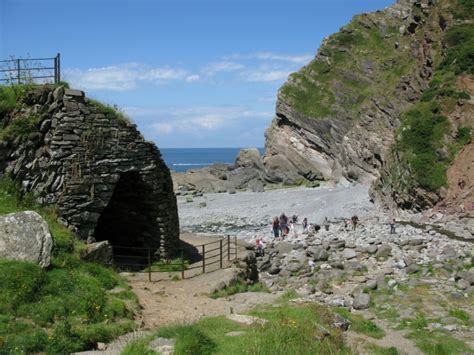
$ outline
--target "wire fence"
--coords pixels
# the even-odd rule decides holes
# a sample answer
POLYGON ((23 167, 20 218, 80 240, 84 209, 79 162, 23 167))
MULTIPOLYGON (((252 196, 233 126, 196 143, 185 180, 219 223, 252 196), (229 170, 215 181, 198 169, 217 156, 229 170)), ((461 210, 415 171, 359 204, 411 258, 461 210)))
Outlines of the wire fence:
POLYGON ((11 84, 40 83, 45 83, 50 82, 59 83, 61 80, 61 71, 60 54, 58 53, 55 57, 47 58, 14 58, 7 60, 0 60, 0 83, 5 82, 11 84))
POLYGON ((152 279, 152 273, 165 272, 180 272, 182 279, 226 267, 229 263, 237 258, 237 238, 228 236, 212 242, 195 246, 184 246, 166 251, 171 255, 175 255, 174 259, 169 259, 161 257, 151 248, 120 246, 113 246, 114 258, 116 266, 121 269, 142 273, 148 273, 148 278, 151 283, 152 279))

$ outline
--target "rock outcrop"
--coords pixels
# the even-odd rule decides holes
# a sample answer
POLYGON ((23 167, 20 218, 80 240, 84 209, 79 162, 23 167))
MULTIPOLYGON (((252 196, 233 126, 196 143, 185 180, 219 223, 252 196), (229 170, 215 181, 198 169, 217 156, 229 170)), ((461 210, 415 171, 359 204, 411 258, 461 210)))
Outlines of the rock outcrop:
POLYGON ((50 259, 53 242, 47 223, 39 214, 33 211, 26 211, 24 212, 12 213, 0 217, 0 259, 5 259, 34 262, 44 268, 50 266, 50 259))
POLYGON ((469 91, 454 82, 464 74, 469 78, 462 80, 464 84, 472 78, 472 43, 467 39, 472 37, 472 4, 455 0, 399 0, 396 4, 381 11, 355 16, 349 24, 324 40, 314 60, 298 72, 293 73, 279 91, 276 107, 276 116, 266 133, 264 164, 267 180, 291 184, 319 180, 372 182, 382 176, 375 184, 372 196, 392 207, 419 209, 430 207, 439 202, 445 194, 441 188, 449 185, 438 176, 446 175, 446 169, 463 144, 469 141, 468 122, 462 118, 473 114, 468 107, 469 91), (415 140, 420 146, 410 146, 402 136, 416 135, 426 128, 411 112, 420 102, 433 103, 433 116, 441 114, 449 117, 432 129, 441 145, 424 141, 430 139, 431 131, 415 140), (429 157, 421 151, 430 148, 429 157), (423 170, 429 175, 424 183, 423 170), (442 99, 448 103, 435 106, 442 99), (420 154, 419 160, 412 159, 415 154, 420 154))
POLYGON ((31 192, 41 204, 56 205, 60 220, 83 239, 93 238, 98 241, 109 240, 112 245, 159 248, 170 251, 179 241, 179 226, 176 203, 169 170, 163 161, 159 151, 153 143, 146 142, 134 124, 127 121, 125 117, 112 108, 86 98, 82 91, 42 86, 28 91, 17 104, 15 109, 2 118, 4 127, 0 137, 0 174, 8 175, 21 186, 23 192, 31 192))
POLYGON ((221 163, 217 163, 205 168, 194 170, 190 170, 183 173, 173 173, 173 179, 175 190, 184 194, 192 192, 197 193, 224 192, 234 192, 239 189, 249 189, 255 192, 260 192, 264 191, 265 175, 262 160, 259 150, 255 148, 249 148, 240 150, 234 165, 229 165, 221 163))

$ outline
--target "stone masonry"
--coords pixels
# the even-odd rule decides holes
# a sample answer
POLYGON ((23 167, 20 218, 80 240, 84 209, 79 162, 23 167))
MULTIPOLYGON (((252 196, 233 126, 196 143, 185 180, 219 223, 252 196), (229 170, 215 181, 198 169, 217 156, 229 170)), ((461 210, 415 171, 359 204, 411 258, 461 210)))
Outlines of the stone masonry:
POLYGON ((0 174, 6 174, 21 184, 23 191, 34 193, 40 203, 57 205, 60 220, 84 240, 93 236, 97 241, 108 240, 115 246, 148 247, 172 253, 172 249, 179 243, 179 225, 176 201, 169 169, 164 163, 158 149, 153 143, 145 141, 136 127, 109 109, 85 97, 82 91, 43 86, 30 91, 23 100, 23 104, 6 118, 10 125, 15 119, 34 115, 39 118, 37 128, 31 132, 26 140, 16 136, 0 143, 0 174))

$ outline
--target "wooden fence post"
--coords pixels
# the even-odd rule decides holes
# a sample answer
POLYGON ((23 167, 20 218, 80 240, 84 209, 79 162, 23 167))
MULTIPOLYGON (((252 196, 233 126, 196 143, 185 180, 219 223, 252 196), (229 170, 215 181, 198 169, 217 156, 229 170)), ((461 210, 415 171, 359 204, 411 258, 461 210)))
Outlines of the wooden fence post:
POLYGON ((224 268, 223 267, 223 239, 220 239, 220 269, 224 268))
POLYGON ((234 240, 235 254, 235 258, 236 260, 238 255, 237 252, 237 236, 234 236, 234 240))
POLYGON ((151 252, 149 247, 148 249, 148 270, 149 282, 151 282, 151 252))
POLYGON ((202 245, 202 261, 203 259, 202 264, 202 272, 205 273, 205 245, 202 245))
POLYGON ((230 252, 231 254, 230 241, 230 235, 228 235, 227 238, 227 258, 229 262, 231 259, 230 252))
POLYGON ((185 276, 184 278, 185 265, 184 260, 184 256, 183 249, 181 249, 181 277, 184 281, 185 276))

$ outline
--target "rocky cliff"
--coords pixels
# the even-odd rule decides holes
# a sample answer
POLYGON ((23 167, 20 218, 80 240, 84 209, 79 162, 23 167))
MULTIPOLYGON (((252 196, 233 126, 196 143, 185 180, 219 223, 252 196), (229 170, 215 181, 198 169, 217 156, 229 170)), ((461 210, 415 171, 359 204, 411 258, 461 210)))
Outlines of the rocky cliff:
POLYGON ((2 127, 0 131, 0 175, 8 176, 20 185, 23 193, 32 193, 39 204, 56 206, 60 220, 83 239, 109 240, 115 246, 149 247, 157 249, 171 250, 179 241, 179 228, 176 201, 173 191, 170 173, 163 161, 159 151, 153 143, 146 142, 133 124, 127 121, 125 117, 111 108, 85 97, 82 91, 45 86, 33 87, 0 87, 0 114, 2 127))
POLYGON ((318 180, 376 182, 373 194, 392 205, 410 208, 432 205, 440 199, 431 196, 448 183, 444 182, 429 186, 417 183, 421 177, 421 171, 437 159, 437 149, 444 150, 443 167, 438 170, 443 174, 458 152, 470 139, 469 118, 470 93, 457 84, 462 76, 464 82, 472 80, 472 23, 473 3, 466 0, 401 0, 383 11, 355 16, 349 24, 324 40, 314 60, 290 77, 278 92, 275 118, 266 132, 266 150, 264 162, 268 181, 291 183, 318 180), (438 135, 427 137, 417 119, 419 112, 412 111, 422 100, 435 102, 441 98, 446 98, 447 103, 433 110, 452 117, 433 129, 438 135), (426 164, 417 164, 409 161, 404 165, 396 161, 402 152, 416 154, 419 147, 404 145, 405 150, 400 150, 399 138, 410 136, 409 130, 415 141, 426 142, 431 159, 421 158, 426 164), (398 170, 411 178, 411 188, 406 194, 395 184, 394 171, 398 170), (439 141, 446 134, 446 143, 435 147, 434 141, 439 141), (418 187, 423 198, 414 196, 413 190, 418 187), (419 175, 412 173, 417 165, 419 175), (463 63, 457 66, 453 64, 457 60, 463 63), (421 137, 414 138, 419 132, 421 137))

